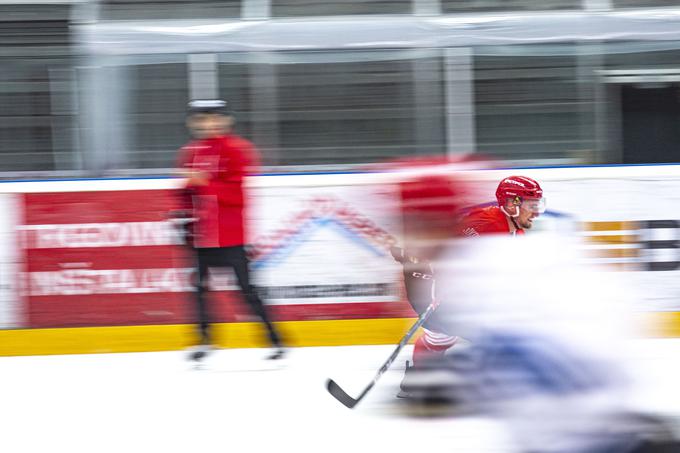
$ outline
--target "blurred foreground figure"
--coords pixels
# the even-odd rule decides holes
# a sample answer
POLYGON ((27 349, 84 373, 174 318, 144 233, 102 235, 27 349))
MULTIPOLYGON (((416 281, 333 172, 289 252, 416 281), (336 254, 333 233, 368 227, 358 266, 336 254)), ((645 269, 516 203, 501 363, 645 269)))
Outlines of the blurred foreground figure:
POLYGON ((573 238, 542 232, 510 239, 498 234, 451 240, 433 261, 437 271, 436 297, 441 301, 437 314, 439 322, 449 331, 464 337, 469 343, 455 347, 439 361, 438 374, 422 375, 422 389, 436 388, 442 398, 461 411, 493 418, 502 423, 513 438, 519 451, 527 453, 653 453, 680 451, 680 446, 660 420, 633 412, 627 397, 635 384, 627 379, 625 344, 634 335, 627 318, 629 295, 615 274, 605 274, 586 267, 573 238))
POLYGON ((234 271, 244 299, 250 308, 266 327, 270 342, 277 350, 268 358, 277 359, 283 356, 280 337, 269 319, 263 304, 251 283, 248 261, 244 246, 246 237, 244 215, 248 199, 244 191, 244 179, 258 164, 258 154, 253 144, 233 133, 234 117, 226 109, 226 102, 219 100, 197 100, 189 103, 187 124, 195 140, 182 148, 179 163, 180 168, 186 178, 186 186, 180 193, 182 208, 194 222, 187 225, 189 242, 196 255, 197 275, 195 302, 197 313, 200 343, 189 357, 194 360, 201 360, 214 344, 210 332, 211 317, 207 297, 209 268, 230 268, 234 271))

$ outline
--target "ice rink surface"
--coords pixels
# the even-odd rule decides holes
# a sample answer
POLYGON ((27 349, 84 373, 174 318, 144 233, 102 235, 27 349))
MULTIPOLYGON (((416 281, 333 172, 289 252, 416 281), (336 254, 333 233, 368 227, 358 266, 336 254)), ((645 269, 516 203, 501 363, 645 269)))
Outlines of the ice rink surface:
MULTIPOLYGON (((345 408, 325 391, 325 381, 330 376, 352 395, 357 395, 392 351, 393 346, 293 348, 284 363, 271 363, 263 359, 268 351, 259 349, 223 350, 217 352, 198 370, 185 360, 186 352, 14 357, 0 358, 0 403, 0 450, 7 452, 131 453, 140 452, 284 452, 309 453, 411 452, 420 451, 480 453, 509 453, 513 451, 501 429, 489 420, 454 417, 440 418, 406 416, 394 398, 411 348, 406 349, 369 395, 353 410, 345 408)), ((631 405, 671 415, 680 414, 680 340, 636 340, 631 342, 630 364, 642 386, 631 405)))

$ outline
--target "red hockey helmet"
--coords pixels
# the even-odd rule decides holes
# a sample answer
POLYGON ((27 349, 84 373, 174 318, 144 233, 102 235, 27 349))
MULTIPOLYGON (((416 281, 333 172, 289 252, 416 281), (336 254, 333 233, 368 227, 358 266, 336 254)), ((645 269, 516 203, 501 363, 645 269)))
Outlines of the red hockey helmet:
POLYGON ((457 214, 461 207, 460 195, 460 184, 456 184, 456 180, 452 175, 444 174, 432 174, 422 173, 400 183, 401 206, 404 231, 408 236, 433 235, 438 237, 449 236, 454 232, 457 219, 457 214))
POLYGON ((463 160, 440 160, 434 159, 430 162, 423 161, 412 163, 406 162, 397 173, 400 180, 398 184, 400 197, 399 212, 403 235, 403 242, 416 256, 431 257, 440 251, 443 243, 456 237, 465 206, 470 205, 469 200, 478 198, 472 196, 474 186, 467 170, 477 168, 479 164, 463 160))
POLYGON ((496 191, 496 196, 499 206, 503 207, 508 199, 512 199, 514 204, 518 206, 524 202, 530 200, 536 200, 541 202, 536 204, 535 209, 539 212, 543 212, 544 208, 543 191, 538 182, 530 178, 522 176, 509 176, 500 182, 496 191))

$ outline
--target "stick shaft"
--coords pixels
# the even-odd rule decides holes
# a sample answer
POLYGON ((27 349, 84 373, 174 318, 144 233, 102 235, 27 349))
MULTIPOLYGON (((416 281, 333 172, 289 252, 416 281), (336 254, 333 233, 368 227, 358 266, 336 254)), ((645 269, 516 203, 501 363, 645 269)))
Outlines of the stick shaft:
POLYGON ((327 389, 336 399, 349 408, 353 408, 372 388, 380 378, 389 368, 405 345, 406 345, 417 331, 426 321, 436 308, 437 302, 433 301, 402 338, 390 356, 377 372, 373 379, 364 389, 357 398, 353 398, 347 394, 344 390, 331 379, 327 380, 327 389))

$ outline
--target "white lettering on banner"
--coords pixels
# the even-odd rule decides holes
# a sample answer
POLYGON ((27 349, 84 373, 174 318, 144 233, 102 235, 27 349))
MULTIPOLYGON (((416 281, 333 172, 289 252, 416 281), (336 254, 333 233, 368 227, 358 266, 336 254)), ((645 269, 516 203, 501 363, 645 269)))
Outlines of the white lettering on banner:
POLYGON ((21 235, 23 246, 27 249, 77 248, 106 247, 153 246, 159 246, 181 244, 181 239, 171 222, 161 221, 163 222, 131 222, 109 223, 63 224, 35 225, 22 225, 17 228, 21 235))
POLYGON ((83 295, 102 294, 128 294, 172 292, 185 292, 192 291, 191 276, 195 269, 190 268, 166 268, 164 269, 122 269, 116 270, 106 269, 102 270, 88 269, 65 269, 57 271, 50 271, 25 273, 27 288, 25 296, 83 295))

